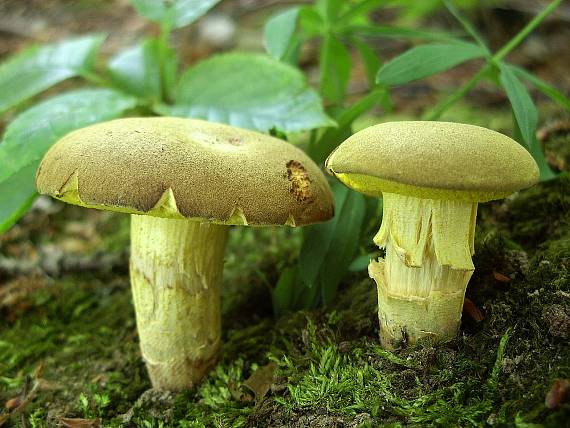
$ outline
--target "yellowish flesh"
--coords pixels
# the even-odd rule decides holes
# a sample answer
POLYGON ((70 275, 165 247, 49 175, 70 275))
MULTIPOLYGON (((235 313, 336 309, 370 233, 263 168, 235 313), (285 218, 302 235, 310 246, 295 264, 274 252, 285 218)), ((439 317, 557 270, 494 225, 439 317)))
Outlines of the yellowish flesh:
POLYGON ((379 313, 381 340, 385 347, 394 348, 424 340, 443 342, 455 337, 460 324, 465 289, 474 269, 471 257, 474 250, 474 237, 477 203, 455 200, 424 199, 384 192, 383 218, 382 226, 373 241, 381 248, 386 248, 386 258, 370 262, 369 273, 378 285, 379 313))
POLYGON ((468 201, 477 202, 484 202, 504 198, 513 192, 477 192, 456 190, 429 188, 410 185, 362 174, 342 173, 333 172, 336 177, 347 186, 359 192, 372 196, 380 197, 384 193, 390 193, 413 196, 418 198, 468 201))
POLYGON ((216 225, 185 220, 133 215, 131 226, 131 258, 130 273, 141 351, 154 388, 176 390, 190 388, 198 383, 214 364, 218 354, 221 338, 220 289, 222 280, 223 258, 227 235, 227 226, 216 225))

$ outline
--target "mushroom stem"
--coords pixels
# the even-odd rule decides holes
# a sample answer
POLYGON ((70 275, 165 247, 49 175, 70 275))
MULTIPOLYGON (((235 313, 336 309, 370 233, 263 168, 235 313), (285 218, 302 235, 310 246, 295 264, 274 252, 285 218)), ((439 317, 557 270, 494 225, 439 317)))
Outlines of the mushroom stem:
POLYGON ((414 344, 420 340, 435 342, 444 342, 454 338, 459 328, 466 287, 474 269, 471 257, 474 251, 474 238, 477 203, 468 201, 427 199, 388 193, 383 193, 383 223, 374 241, 380 248, 386 248, 386 258, 370 262, 369 275, 377 282, 381 344, 388 349, 414 344))
POLYGON ((140 215, 131 215, 131 251, 130 274, 141 352, 154 388, 173 390, 189 388, 198 383, 215 362, 219 350, 221 338, 220 287, 222 281, 223 259, 227 236, 227 226, 180 219, 169 219, 140 215))

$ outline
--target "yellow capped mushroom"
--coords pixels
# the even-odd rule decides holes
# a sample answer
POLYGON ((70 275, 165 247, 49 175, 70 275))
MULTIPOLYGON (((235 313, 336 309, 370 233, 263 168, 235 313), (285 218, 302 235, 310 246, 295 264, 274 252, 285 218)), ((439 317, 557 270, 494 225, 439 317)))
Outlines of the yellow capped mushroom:
POLYGON ((333 199, 328 183, 320 170, 302 151, 283 141, 263 134, 198 120, 171 118, 127 118, 94 125, 70 133, 55 144, 44 157, 38 169, 36 182, 38 191, 71 204, 131 214, 131 251, 130 274, 141 349, 154 388, 177 390, 192 387, 206 374, 217 358, 221 339, 220 290, 228 225, 280 225, 299 226, 327 220, 333 216, 333 199))
POLYGON ((326 162, 327 170, 350 188, 369 195, 383 198, 383 215, 381 228, 374 238, 375 243, 386 250, 385 258, 371 261, 368 274, 377 282, 381 344, 387 348, 392 349, 425 340, 432 342, 443 342, 454 338, 459 328, 466 286, 474 270, 473 262, 475 225, 478 203, 503 198, 518 190, 532 186, 539 178, 538 168, 532 157, 520 144, 504 135, 481 127, 457 123, 417 121, 386 122, 367 128, 353 135, 332 152, 326 162))

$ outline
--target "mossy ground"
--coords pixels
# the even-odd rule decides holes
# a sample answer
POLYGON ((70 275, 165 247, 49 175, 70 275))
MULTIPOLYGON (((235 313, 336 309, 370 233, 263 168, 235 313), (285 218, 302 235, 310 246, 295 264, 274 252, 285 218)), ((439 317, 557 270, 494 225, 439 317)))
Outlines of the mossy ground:
MULTIPOLYGON (((377 341, 376 292, 365 272, 350 273, 334 306, 316 311, 291 313, 276 319, 272 318, 270 290, 282 266, 295 260, 301 232, 287 229, 233 229, 226 257, 224 302, 224 345, 220 362, 197 390, 173 395, 152 390, 140 358, 126 266, 52 278, 29 275, 10 280, 4 287, 17 283, 18 288, 32 290, 0 308, 0 404, 14 398, 31 400, 3 424, 24 427, 58 426, 61 416, 102 420, 103 426, 117 427, 288 426, 302 427, 411 426, 471 426, 570 427, 570 404, 562 404, 556 409, 548 409, 543 403, 554 379, 570 377, 570 178, 567 174, 500 202, 483 205, 480 210, 474 262, 477 268, 466 296, 484 313, 480 323, 465 313, 460 336, 444 346, 388 352, 381 349, 377 341), (262 377, 260 386, 252 388, 251 376, 259 367, 270 373, 276 367, 275 377, 262 377)), ((128 217, 107 214, 97 225, 103 240, 96 241, 98 249, 121 254, 128 241, 128 217)), ((68 206, 29 237, 36 244, 64 235, 70 221, 82 221, 87 211, 68 206)))

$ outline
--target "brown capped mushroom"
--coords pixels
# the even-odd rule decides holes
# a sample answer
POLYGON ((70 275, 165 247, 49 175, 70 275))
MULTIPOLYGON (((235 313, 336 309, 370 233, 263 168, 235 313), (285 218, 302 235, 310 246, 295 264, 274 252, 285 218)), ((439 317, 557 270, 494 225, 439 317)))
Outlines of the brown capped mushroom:
POLYGON ((478 203, 501 198, 537 183, 539 176, 538 168, 532 157, 520 144, 504 135, 485 128, 465 124, 442 122, 403 121, 385 123, 366 128, 347 139, 329 157, 326 163, 328 170, 350 188, 372 196, 383 196, 383 215, 381 228, 373 240, 379 247, 387 249, 385 258, 370 262, 369 274, 377 282, 381 343, 388 348, 394 348, 426 339, 432 342, 452 340, 459 328, 466 287, 474 269, 473 261, 475 226, 478 203))
POLYGON ((221 334, 220 297, 224 250, 229 225, 281 225, 298 226, 327 220, 333 216, 333 199, 327 181, 317 166, 300 150, 281 140, 255 132, 198 120, 171 118, 127 118, 94 125, 68 134, 50 149, 39 166, 36 179, 38 191, 71 204, 131 214, 131 280, 141 351, 154 387, 176 390, 193 386, 207 373, 217 358, 221 334))

